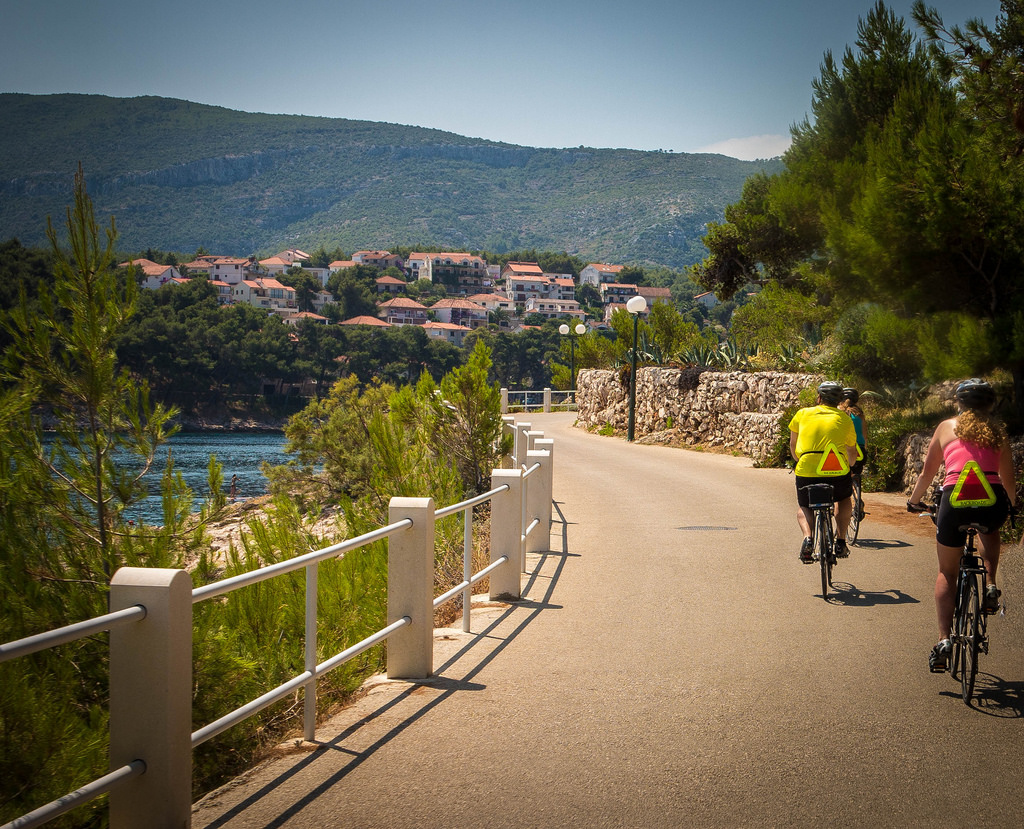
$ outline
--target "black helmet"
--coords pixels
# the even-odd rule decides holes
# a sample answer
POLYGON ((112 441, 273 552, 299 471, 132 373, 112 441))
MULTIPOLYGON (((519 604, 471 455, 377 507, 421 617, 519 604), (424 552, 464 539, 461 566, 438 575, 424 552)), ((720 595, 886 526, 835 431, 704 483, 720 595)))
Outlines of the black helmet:
POLYGON ((859 394, 856 389, 847 387, 842 389, 843 398, 849 401, 851 405, 856 405, 859 399, 859 394))
POLYGON ((819 385, 817 392, 820 399, 827 405, 835 406, 839 404, 843 398, 843 388, 837 383, 833 381, 826 381, 819 385))
POLYGON ((978 378, 972 378, 959 383, 954 394, 958 402, 966 409, 984 409, 993 405, 995 401, 995 393, 990 383, 978 378))

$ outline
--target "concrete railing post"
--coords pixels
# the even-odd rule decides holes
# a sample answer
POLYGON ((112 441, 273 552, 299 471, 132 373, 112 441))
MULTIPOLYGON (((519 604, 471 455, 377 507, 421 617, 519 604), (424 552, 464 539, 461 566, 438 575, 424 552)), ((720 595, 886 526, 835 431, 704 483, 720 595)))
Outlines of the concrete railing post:
POLYGON ((514 415, 502 415, 502 437, 508 434, 513 438, 508 453, 502 457, 502 468, 510 468, 514 463, 515 441, 516 431, 514 415))
POLYGON ((527 434, 531 429, 531 424, 527 422, 520 422, 516 424, 514 458, 516 465, 520 466, 525 462, 526 452, 528 448, 528 441, 527 434))
POLYGON ((146 608, 146 618, 130 625, 115 627, 110 633, 110 766, 113 771, 140 758, 146 764, 144 773, 111 790, 109 801, 110 826, 114 829, 138 827, 186 827, 190 824, 192 787, 192 581, 185 570, 157 568, 120 568, 111 580, 110 611, 141 605, 146 608))
POLYGON ((550 387, 545 387, 543 391, 543 411, 548 414, 551 410, 551 397, 552 391, 550 387))
POLYGON ((508 388, 503 387, 500 389, 501 411, 502 414, 507 414, 509 406, 508 401, 508 396, 509 392, 508 388))
POLYGON ((522 538, 522 525, 521 521, 523 477, 520 469, 494 469, 492 473, 491 486, 493 490, 507 484, 509 490, 492 496, 491 506, 490 563, 494 563, 504 554, 510 560, 489 575, 489 599, 494 600, 505 598, 517 599, 521 597, 521 574, 523 567, 522 538))
POLYGON ((541 519, 547 526, 547 532, 543 537, 547 539, 548 549, 550 549, 550 530, 553 518, 553 499, 554 489, 553 485, 554 471, 554 439, 548 438, 542 438, 534 441, 534 449, 538 451, 544 451, 548 453, 545 469, 541 471, 544 476, 542 487, 545 491, 545 500, 541 505, 542 511, 540 515, 541 519))
POLYGON ((527 469, 539 462, 540 468, 531 474, 527 482, 527 524, 532 523, 534 519, 540 520, 538 525, 525 540, 525 552, 546 551, 550 549, 550 539, 551 517, 550 504, 552 495, 551 480, 551 456, 547 450, 535 449, 527 452, 527 469))
POLYGON ((389 524, 409 518, 414 525, 389 537, 387 623, 391 624, 408 615, 412 623, 389 635, 387 650, 387 677, 392 678, 427 678, 433 673, 433 609, 435 514, 433 498, 393 497, 389 504, 389 524))
MULTIPOLYGON (((530 430, 525 433, 525 447, 527 454, 535 448, 536 441, 544 437, 544 432, 537 430, 530 430)), ((523 464, 524 462, 528 468, 533 464, 527 463, 524 459, 523 464)))

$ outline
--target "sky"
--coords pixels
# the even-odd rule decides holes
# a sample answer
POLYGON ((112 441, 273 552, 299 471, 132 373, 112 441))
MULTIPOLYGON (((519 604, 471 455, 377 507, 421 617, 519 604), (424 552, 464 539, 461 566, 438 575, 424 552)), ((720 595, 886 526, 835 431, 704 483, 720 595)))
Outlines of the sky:
MULTIPOLYGON (((812 88, 826 50, 838 57, 856 41, 858 20, 866 17, 873 0, 444 0, 215 0, 151 3, 144 0, 0 0, 5 45, 0 51, 0 91, 42 94, 73 92, 125 97, 157 95, 251 112, 348 118, 435 128, 465 136, 533 147, 586 147, 719 153, 747 160, 779 156, 789 145, 790 128, 810 115, 812 88)), ((977 17, 994 26, 1000 0, 930 0, 949 25, 977 17)), ((910 16, 911 0, 891 0, 887 4, 917 32, 910 16)))

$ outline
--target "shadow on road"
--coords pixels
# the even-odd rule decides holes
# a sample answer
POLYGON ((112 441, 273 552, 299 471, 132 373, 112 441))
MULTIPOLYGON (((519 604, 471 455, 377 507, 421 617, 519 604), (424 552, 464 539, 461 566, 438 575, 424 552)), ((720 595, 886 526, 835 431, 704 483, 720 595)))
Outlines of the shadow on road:
POLYGON ((330 752, 349 758, 342 767, 336 769, 318 786, 277 815, 269 816, 264 829, 282 826, 296 816, 319 796, 350 774, 371 756, 455 693, 482 690, 484 686, 472 680, 544 610, 560 608, 549 601, 568 559, 575 556, 568 552, 567 522, 555 501, 556 520, 553 516, 552 525, 561 522, 562 551, 537 552, 538 562, 522 591, 524 598, 531 586, 538 583, 539 573, 551 562, 556 563, 540 600, 523 599, 512 602, 510 607, 444 663, 434 668, 434 675, 411 686, 328 741, 315 741, 313 751, 249 796, 206 824, 207 829, 225 826, 233 819, 250 810, 259 807, 264 797, 330 752), (426 687, 439 693, 422 704, 367 748, 354 750, 344 744, 362 727, 385 712, 418 700, 426 687), (469 651, 481 647, 490 649, 482 651, 479 661, 462 677, 445 677, 442 672, 454 665, 469 651), (497 629, 514 613, 520 613, 525 609, 528 613, 511 632, 498 634, 497 629))
MULTIPOLYGON (((971 707, 986 715, 998 718, 1015 719, 1024 718, 1024 681, 1008 681, 992 674, 979 671, 976 679, 974 696, 971 703, 971 707)), ((956 690, 944 691, 943 695, 960 698, 959 685, 957 685, 956 690)))
POLYGON ((860 538, 852 545, 855 547, 876 550, 904 548, 915 546, 907 542, 894 539, 870 539, 860 538))
POLYGON ((837 593, 830 593, 828 599, 833 604, 851 607, 868 607, 882 605, 905 604, 919 603, 920 600, 898 589, 893 589, 881 591, 864 591, 847 582, 834 581, 832 586, 837 593))

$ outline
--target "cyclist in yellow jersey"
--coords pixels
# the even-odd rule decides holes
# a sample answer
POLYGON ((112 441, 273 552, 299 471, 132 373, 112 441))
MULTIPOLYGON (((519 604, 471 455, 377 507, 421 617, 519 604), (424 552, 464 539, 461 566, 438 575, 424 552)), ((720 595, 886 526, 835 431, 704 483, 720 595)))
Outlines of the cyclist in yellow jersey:
POLYGON ((846 539, 848 525, 852 514, 852 484, 850 470, 857 460, 856 431, 851 417, 837 408, 843 397, 843 386, 827 380, 818 387, 817 405, 798 410, 790 422, 790 454, 796 462, 795 468, 798 502, 797 518, 804 537, 800 551, 800 560, 807 564, 813 563, 812 548, 813 543, 812 534, 813 514, 808 505, 807 485, 817 483, 830 483, 833 487, 833 496, 836 503, 836 538, 833 552, 836 557, 845 557, 849 555, 846 539))

